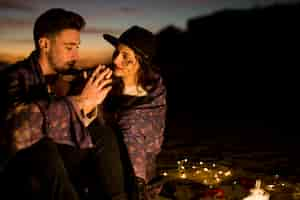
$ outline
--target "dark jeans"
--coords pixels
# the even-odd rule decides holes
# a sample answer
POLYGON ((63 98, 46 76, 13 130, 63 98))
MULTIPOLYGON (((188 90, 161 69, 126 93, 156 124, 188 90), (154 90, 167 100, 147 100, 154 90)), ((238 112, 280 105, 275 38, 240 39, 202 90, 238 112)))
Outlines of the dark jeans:
MULTIPOLYGON (((0 181, 3 185, 0 187, 1 193, 1 199, 9 199, 52 200, 74 200, 87 198, 88 199, 99 199, 103 200, 110 199, 127 199, 128 185, 132 183, 125 183, 125 176, 122 161, 120 155, 119 145, 113 133, 105 130, 98 131, 94 139, 97 143, 96 148, 81 150, 72 146, 54 143, 51 139, 45 138, 28 148, 24 150, 19 151, 6 167, 0 181)), ((129 182, 128 175, 126 175, 129 182)))

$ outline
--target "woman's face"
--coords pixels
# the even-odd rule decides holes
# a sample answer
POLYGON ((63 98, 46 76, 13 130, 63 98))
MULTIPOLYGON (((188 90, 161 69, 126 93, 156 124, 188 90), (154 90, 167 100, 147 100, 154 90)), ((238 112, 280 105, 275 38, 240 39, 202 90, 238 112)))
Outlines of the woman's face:
POLYGON ((120 77, 123 79, 134 78, 136 78, 139 67, 140 66, 134 51, 130 48, 127 46, 123 44, 119 44, 116 48, 115 52, 114 50, 112 61, 113 61, 113 71, 115 76, 120 77))

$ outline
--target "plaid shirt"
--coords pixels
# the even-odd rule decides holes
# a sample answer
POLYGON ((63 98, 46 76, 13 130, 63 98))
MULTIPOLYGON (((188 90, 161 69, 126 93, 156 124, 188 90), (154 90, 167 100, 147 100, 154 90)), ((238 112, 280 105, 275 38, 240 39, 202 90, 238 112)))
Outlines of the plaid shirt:
POLYGON ((42 74, 40 66, 37 61, 37 56, 34 51, 28 58, 9 67, 4 72, 1 72, 2 77, 1 84, 1 94, 3 95, 1 99, 1 126, 0 139, 2 144, 12 147, 17 151, 28 147, 35 143, 44 137, 52 138, 55 142, 79 147, 80 148, 88 148, 93 146, 90 135, 78 117, 72 104, 69 97, 56 97, 49 94, 46 79, 42 74))

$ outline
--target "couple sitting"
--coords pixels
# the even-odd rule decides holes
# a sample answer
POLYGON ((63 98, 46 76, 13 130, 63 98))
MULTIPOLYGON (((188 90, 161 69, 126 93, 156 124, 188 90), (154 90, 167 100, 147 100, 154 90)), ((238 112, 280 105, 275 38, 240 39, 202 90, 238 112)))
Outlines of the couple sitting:
POLYGON ((2 96, 1 100, 0 141, 0 155, 3 161, 0 165, 3 169, 1 173, 0 181, 1 195, 10 199, 51 199, 56 200, 97 199, 149 199, 154 198, 146 188, 147 183, 156 176, 155 168, 156 158, 162 146, 166 109, 166 91, 161 78, 153 63, 153 59, 155 51, 155 38, 153 34, 143 28, 136 26, 131 27, 118 38, 104 34, 104 38, 116 48, 113 55, 112 69, 99 65, 87 79, 79 93, 68 89, 62 92, 64 76, 75 64, 79 57, 78 50, 80 43, 80 32, 85 25, 85 20, 76 13, 62 9, 50 9, 41 15, 36 21, 34 27, 34 35, 35 49, 29 57, 9 67, 1 72, 1 79, 0 89, 2 96), (120 80, 113 84, 114 79, 120 80))

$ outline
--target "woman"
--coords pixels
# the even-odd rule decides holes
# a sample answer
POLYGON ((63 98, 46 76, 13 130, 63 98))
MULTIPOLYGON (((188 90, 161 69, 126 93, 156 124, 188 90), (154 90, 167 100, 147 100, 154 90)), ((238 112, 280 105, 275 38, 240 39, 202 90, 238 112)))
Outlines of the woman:
POLYGON ((113 84, 113 90, 104 105, 105 120, 113 126, 117 132, 121 133, 123 140, 126 145, 127 149, 135 175, 140 185, 147 184, 156 176, 156 157, 161 150, 161 146, 163 141, 163 134, 165 126, 166 104, 166 89, 163 83, 162 79, 154 65, 153 61, 155 52, 155 36, 149 31, 141 27, 134 26, 125 31, 118 39, 108 34, 103 35, 104 39, 111 43, 115 48, 112 59, 112 64, 113 74, 116 78, 121 80, 117 87, 113 84))

